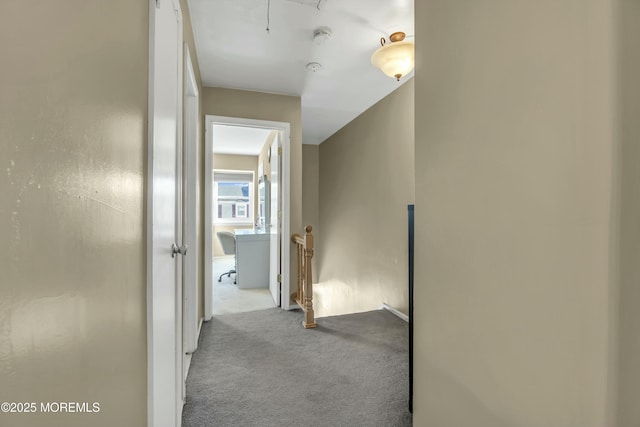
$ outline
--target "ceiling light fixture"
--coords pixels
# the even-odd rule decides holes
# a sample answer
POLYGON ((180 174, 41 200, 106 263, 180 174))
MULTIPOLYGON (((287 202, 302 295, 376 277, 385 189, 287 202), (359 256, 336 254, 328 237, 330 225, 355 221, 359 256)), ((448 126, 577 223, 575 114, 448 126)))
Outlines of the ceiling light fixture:
POLYGON ((387 45, 385 38, 380 38, 381 47, 374 52, 371 58, 371 63, 380 69, 386 75, 390 77, 394 77, 399 81, 401 77, 409 73, 414 67, 414 41, 404 41, 405 37, 405 32, 395 32, 389 36, 390 41, 387 45))
POLYGON ((332 36, 332 33, 330 28, 326 27, 320 27, 315 30, 314 29, 313 39, 315 44, 318 45, 322 45, 331 40, 332 36))

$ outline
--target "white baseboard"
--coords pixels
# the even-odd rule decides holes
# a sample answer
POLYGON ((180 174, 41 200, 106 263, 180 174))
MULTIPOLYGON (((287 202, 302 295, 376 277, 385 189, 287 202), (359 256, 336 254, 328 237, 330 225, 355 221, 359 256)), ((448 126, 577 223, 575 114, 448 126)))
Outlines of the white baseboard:
POLYGON ((201 331, 204 319, 205 318, 200 318, 197 330, 196 341, 196 347, 194 351, 186 354, 192 354, 196 352, 198 348, 198 344, 201 331))
POLYGON ((185 377, 186 378, 187 378, 190 368, 192 358, 192 354, 188 353, 184 355, 185 371, 184 373, 185 377))
POLYGON ((200 341, 199 340, 200 335, 202 326, 203 325, 204 317, 200 318, 200 319, 197 331, 196 342, 200 341))
POLYGON ((408 323, 409 321, 409 317, 395 308, 385 303, 384 302, 381 308, 382 309, 387 310, 401 319, 408 323))
MULTIPOLYGON (((185 378, 186 378, 189 372, 192 357, 193 353, 187 353, 184 355, 185 359, 185 378)), ((200 332, 201 334, 201 329, 203 324, 204 318, 200 318, 199 324, 198 326, 196 339, 196 343, 199 342, 200 332)), ((196 347, 196 352, 197 350, 197 345, 196 347)))

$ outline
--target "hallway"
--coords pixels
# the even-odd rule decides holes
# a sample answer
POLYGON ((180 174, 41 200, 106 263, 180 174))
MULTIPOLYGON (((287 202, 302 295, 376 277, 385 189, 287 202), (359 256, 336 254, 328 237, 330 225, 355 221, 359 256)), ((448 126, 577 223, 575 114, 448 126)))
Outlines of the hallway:
POLYGON ((377 311, 318 319, 318 329, 303 329, 301 325, 302 315, 300 311, 282 311, 277 308, 252 312, 217 316, 203 325, 198 352, 194 355, 187 383, 187 400, 183 414, 183 427, 213 426, 338 426, 411 426, 411 415, 408 411, 408 324, 387 311, 377 311))

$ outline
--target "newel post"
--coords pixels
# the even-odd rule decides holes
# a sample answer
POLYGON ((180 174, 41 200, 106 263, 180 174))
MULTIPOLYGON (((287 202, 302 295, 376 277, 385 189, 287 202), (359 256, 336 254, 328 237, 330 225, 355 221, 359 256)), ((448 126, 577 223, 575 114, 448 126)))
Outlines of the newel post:
POLYGON ((314 315, 313 302, 313 289, 312 266, 312 259, 314 252, 314 239, 312 233, 312 228, 309 224, 305 229, 306 232, 305 237, 305 247, 304 254, 305 258, 304 267, 304 290, 303 294, 305 300, 303 300, 305 317, 303 324, 304 328, 315 328, 316 326, 314 315))

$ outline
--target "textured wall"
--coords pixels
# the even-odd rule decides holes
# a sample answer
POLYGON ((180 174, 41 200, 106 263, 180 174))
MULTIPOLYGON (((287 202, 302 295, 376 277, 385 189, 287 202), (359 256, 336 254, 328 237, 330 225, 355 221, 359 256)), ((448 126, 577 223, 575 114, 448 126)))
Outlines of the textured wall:
POLYGON ((148 83, 148 3, 119 0, 110 2, 61 0, 56 2, 24 1, 3 2, 0 17, 0 49, 3 59, 0 94, 0 234, 3 238, 0 263, 0 401, 39 402, 100 402, 99 414, 0 414, 0 426, 141 426, 146 424, 146 252, 144 204, 146 171, 148 83))
POLYGON ((612 212, 615 135, 612 1, 473 2, 450 0, 416 2, 417 53, 416 88, 416 136, 415 425, 511 427, 521 426, 588 427, 614 426, 611 392, 615 288, 611 278, 612 212))
POLYGON ((414 201, 414 81, 410 80, 366 111, 320 145, 319 241, 316 252, 319 271, 318 284, 314 286, 314 302, 318 316, 373 310, 386 303, 408 314, 408 269, 407 206, 414 201))

